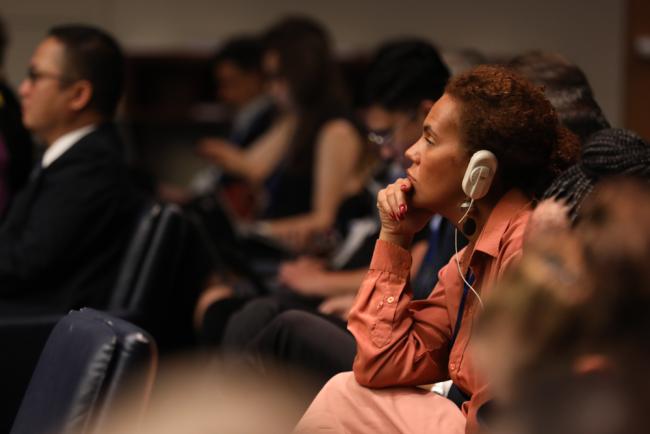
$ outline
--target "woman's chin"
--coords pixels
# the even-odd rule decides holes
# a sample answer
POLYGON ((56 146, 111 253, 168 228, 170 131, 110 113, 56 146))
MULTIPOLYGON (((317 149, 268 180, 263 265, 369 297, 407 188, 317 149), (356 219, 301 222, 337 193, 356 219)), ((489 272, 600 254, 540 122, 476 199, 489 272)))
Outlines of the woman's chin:
POLYGON ((429 210, 432 209, 432 204, 430 200, 427 200, 419 195, 417 191, 414 191, 413 195, 411 197, 411 203, 414 208, 419 209, 425 209, 429 210))

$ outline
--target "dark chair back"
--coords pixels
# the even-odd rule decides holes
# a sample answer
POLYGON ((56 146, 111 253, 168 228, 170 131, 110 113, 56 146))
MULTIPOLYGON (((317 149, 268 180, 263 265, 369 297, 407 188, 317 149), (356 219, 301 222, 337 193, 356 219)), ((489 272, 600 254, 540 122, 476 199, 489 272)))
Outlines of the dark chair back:
POLYGON ((140 313, 145 309, 150 310, 150 302, 158 303, 169 294, 179 268, 181 260, 182 249, 187 237, 187 223, 178 207, 172 204, 153 204, 144 214, 137 227, 122 264, 118 280, 109 304, 109 310, 140 313))
POLYGON ((206 256, 196 227, 177 205, 169 204, 154 204, 144 213, 127 250, 115 288, 108 307, 110 312, 121 312, 123 316, 147 329, 156 339, 163 349, 182 347, 192 343, 193 336, 192 323, 192 312, 208 267, 201 262, 206 256))
POLYGON ((147 404, 157 366, 157 351, 154 341, 145 331, 130 323, 102 312, 91 309, 83 309, 79 311, 73 311, 59 321, 52 331, 42 352, 13 425, 11 434, 91 433, 110 420, 118 402, 127 392, 136 394, 135 402, 140 402, 142 412, 147 404))
POLYGON ((109 309, 124 309, 129 306, 134 292, 140 278, 140 272, 145 258, 151 247, 151 243, 158 228, 158 224, 163 210, 163 205, 156 203, 152 203, 147 205, 135 227, 135 231, 124 255, 114 290, 109 301, 109 309))

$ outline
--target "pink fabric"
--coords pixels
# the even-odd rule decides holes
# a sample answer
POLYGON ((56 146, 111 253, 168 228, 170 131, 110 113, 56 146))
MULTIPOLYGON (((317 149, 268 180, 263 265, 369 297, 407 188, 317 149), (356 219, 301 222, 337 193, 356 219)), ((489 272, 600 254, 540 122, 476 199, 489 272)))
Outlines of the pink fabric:
POLYGON ((295 429, 293 434, 332 433, 353 433, 357 434, 400 433, 461 434, 465 432, 466 419, 458 408, 449 400, 432 392, 413 387, 403 387, 378 390, 369 389, 359 385, 350 371, 333 377, 324 387, 315 399, 295 429))

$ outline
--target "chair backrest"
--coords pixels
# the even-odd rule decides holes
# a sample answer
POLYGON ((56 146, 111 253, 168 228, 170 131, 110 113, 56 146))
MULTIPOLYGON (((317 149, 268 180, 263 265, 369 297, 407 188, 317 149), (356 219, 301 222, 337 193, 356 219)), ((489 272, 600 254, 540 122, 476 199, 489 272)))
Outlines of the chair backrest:
POLYGON ((172 204, 156 204, 144 215, 137 228, 122 265, 118 280, 109 305, 109 311, 139 312, 151 309, 151 302, 161 302, 169 293, 176 280, 183 249, 187 234, 187 223, 178 207, 172 204))
POLYGON ((157 367, 157 352, 155 342, 145 331, 130 323, 93 309, 84 309, 72 312, 60 320, 51 333, 43 350, 16 417, 10 434, 92 433, 109 420, 119 401, 127 392, 137 394, 142 398, 135 401, 141 403, 143 411, 146 405, 157 367))
POLYGON ((156 339, 162 351, 172 350, 192 344, 194 340, 194 333, 192 327, 192 317, 195 304, 210 267, 204 247, 203 239, 196 226, 177 205, 170 204, 162 204, 145 213, 137 229, 124 261, 118 282, 110 301, 108 309, 147 329, 156 339))
POLYGON ((109 302, 109 309, 123 309, 132 297, 134 289, 138 281, 143 261, 148 252, 163 210, 163 205, 156 203, 151 203, 146 206, 137 223, 132 237, 127 248, 124 258, 120 267, 119 274, 109 302))

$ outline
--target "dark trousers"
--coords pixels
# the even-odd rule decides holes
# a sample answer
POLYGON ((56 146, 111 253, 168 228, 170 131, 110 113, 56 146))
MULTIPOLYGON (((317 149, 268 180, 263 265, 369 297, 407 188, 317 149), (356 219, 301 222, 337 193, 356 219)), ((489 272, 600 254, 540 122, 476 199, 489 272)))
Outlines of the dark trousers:
POLYGON ((322 386, 327 380, 337 373, 351 370, 356 350, 355 338, 346 330, 346 323, 339 318, 317 314, 315 309, 318 304, 308 300, 301 306, 297 299, 286 299, 275 296, 253 299, 229 319, 222 342, 224 352, 243 352, 254 356, 259 360, 269 360, 304 371, 313 377, 318 387, 322 386))

